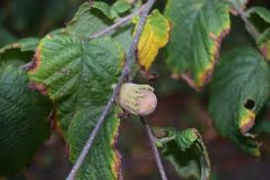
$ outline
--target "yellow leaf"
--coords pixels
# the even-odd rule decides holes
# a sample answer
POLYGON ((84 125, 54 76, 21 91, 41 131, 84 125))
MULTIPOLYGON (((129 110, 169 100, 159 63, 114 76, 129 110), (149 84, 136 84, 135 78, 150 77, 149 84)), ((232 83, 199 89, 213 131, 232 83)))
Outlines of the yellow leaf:
MULTIPOLYGON (((148 16, 145 26, 139 41, 138 46, 138 61, 141 66, 147 71, 151 66, 155 59, 158 53, 158 50, 163 47, 167 44, 169 39, 170 25, 169 21, 157 10, 154 10, 150 16, 148 16)), ((133 18, 133 22, 137 25, 139 21, 139 17, 133 18)))

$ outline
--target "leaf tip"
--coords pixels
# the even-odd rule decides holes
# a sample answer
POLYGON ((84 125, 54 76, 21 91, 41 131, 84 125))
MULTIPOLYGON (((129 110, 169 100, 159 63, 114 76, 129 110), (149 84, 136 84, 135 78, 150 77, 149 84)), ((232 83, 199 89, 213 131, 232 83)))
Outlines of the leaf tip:
POLYGON ((244 135, 254 126, 255 122, 255 113, 253 111, 246 109, 243 110, 245 111, 240 114, 239 124, 240 132, 244 135))

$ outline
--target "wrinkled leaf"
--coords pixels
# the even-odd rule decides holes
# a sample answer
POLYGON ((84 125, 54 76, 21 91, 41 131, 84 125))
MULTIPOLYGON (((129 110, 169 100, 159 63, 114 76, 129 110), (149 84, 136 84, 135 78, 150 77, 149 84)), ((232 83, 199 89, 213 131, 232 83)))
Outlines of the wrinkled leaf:
MULTIPOLYGON (((151 66, 155 59, 158 53, 158 50, 163 47, 168 43, 170 27, 169 21, 157 10, 154 10, 150 16, 148 17, 138 44, 138 59, 139 63, 142 67, 144 69, 147 71, 151 66)), ((139 17, 138 16, 134 21, 135 25, 139 23, 139 17)))
MULTIPOLYGON (((66 28, 65 28, 64 32, 67 32, 68 34, 75 35, 83 37, 88 37, 108 27, 112 22, 107 22, 105 19, 107 18, 102 14, 98 14, 95 10, 95 9, 91 7, 91 3, 85 2, 79 9, 72 20, 68 23, 66 28)), ((133 27, 129 24, 126 25, 118 29, 116 32, 112 33, 112 37, 119 42, 122 47, 127 51, 131 43, 132 39, 131 31, 133 27)))
MULTIPOLYGON (((73 163, 76 160, 103 109, 107 102, 109 97, 112 92, 112 85, 116 83, 121 71, 121 62, 124 58, 123 51, 118 44, 109 37, 88 41, 83 41, 76 37, 72 37, 63 35, 56 35, 54 36, 48 36, 43 39, 39 45, 36 55, 35 67, 30 71, 29 75, 32 82, 32 87, 36 88, 43 93, 48 95, 57 105, 57 111, 58 123, 70 147, 70 156, 73 163)), ((95 143, 79 171, 76 179, 116 179, 120 177, 120 161, 118 153, 113 149, 116 142, 119 123, 117 116, 118 109, 113 108, 108 118, 99 135, 95 140, 95 143)))
POLYGON ((170 161, 175 168, 179 175, 184 178, 194 177, 197 179, 205 180, 209 177, 210 173, 210 163, 206 149, 206 148, 202 140, 201 136, 197 130, 193 128, 181 131, 177 131, 176 129, 170 128, 166 128, 154 127, 152 129, 153 133, 156 138, 156 144, 162 153, 164 157, 170 161))
POLYGON ((49 131, 49 127, 47 118, 51 107, 48 99, 37 92, 32 91, 28 86, 28 82, 27 73, 19 68, 22 62, 19 55, 15 62, 12 56, 4 55, 6 56, 1 56, 0 77, 0 151, 0 175, 4 175, 13 174, 21 170, 26 166, 30 164, 32 157, 48 136, 49 131))
POLYGON ((99 31, 107 27, 108 23, 109 22, 106 22, 103 16, 103 14, 101 14, 93 10, 95 9, 91 8, 91 3, 87 2, 82 5, 81 5, 79 9, 71 21, 67 24, 66 31, 69 34, 83 37, 87 37, 94 33, 99 31))
POLYGON ((184 79, 193 87, 197 89, 201 88, 210 80, 217 60, 219 55, 219 49, 222 39, 226 36, 230 29, 230 19, 229 10, 230 6, 225 2, 218 0, 169 0, 165 10, 165 16, 168 17, 172 24, 172 29, 170 41, 167 47, 168 54, 167 61, 168 66, 174 74, 181 74, 185 73, 184 79))
POLYGON ((118 17, 118 13, 106 3, 101 1, 94 1, 93 5, 92 6, 92 7, 97 9, 99 10, 106 16, 110 19, 112 20, 118 17))
POLYGON ((214 76, 213 82, 211 85, 211 91, 209 109, 216 128, 221 135, 228 138, 238 144, 240 148, 244 150, 247 153, 254 156, 259 156, 260 154, 258 143, 254 138, 256 137, 250 132, 256 123, 256 115, 261 109, 265 103, 269 95, 270 81, 270 74, 269 65, 264 60, 260 53, 255 46, 250 44, 248 41, 243 44, 236 44, 239 38, 244 39, 239 35, 235 37, 236 41, 232 41, 230 47, 222 54, 219 65, 214 76))

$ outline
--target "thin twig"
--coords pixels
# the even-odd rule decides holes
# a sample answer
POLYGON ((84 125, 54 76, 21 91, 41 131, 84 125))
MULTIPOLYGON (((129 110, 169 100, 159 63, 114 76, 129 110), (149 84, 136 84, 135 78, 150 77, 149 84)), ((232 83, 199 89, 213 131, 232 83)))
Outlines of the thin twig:
MULTIPOLYGON (((144 7, 143 5, 141 8, 140 8, 136 11, 131 14, 128 15, 124 17, 119 19, 117 22, 106 28, 91 35, 90 35, 88 39, 90 40, 96 38, 100 38, 98 37, 104 36, 111 33, 115 30, 121 26, 125 24, 131 20, 133 16, 137 15, 141 13, 144 7)), ((21 66, 22 69, 28 69, 32 66, 33 62, 33 61, 30 62, 21 66)), ((73 36, 75 36, 74 34, 73 36)))
POLYGON ((245 12, 241 9, 239 8, 238 10, 236 7, 236 12, 238 13, 240 17, 244 22, 249 32, 254 39, 257 40, 260 35, 260 34, 255 26, 250 22, 246 16, 245 12))
POLYGON ((29 70, 33 65, 33 61, 31 61, 27 63, 22 65, 20 68, 22 69, 29 70))
POLYGON ((151 147, 154 154, 155 159, 160 173, 162 180, 167 180, 167 178, 162 162, 160 155, 157 148, 155 144, 155 137, 154 137, 150 128, 148 124, 147 125, 142 116, 141 118, 140 116, 141 120, 141 121, 145 128, 150 142, 151 143, 151 147))
POLYGON ((113 105, 116 97, 119 92, 120 88, 124 81, 126 77, 130 74, 133 57, 137 48, 137 45, 143 30, 147 17, 147 16, 151 9, 155 1, 156 0, 148 0, 143 9, 142 9, 140 21, 136 29, 136 31, 130 47, 126 58, 126 62, 118 81, 118 82, 112 93, 108 102, 104 110, 99 118, 95 127, 88 139, 76 162, 66 180, 74 180, 76 174, 83 162, 88 153, 91 148, 94 141, 100 129, 104 123, 106 117, 113 105))
POLYGON ((128 15, 120 19, 115 23, 107 28, 103 30, 98 32, 91 35, 90 35, 89 39, 92 39, 100 37, 106 35, 110 33, 116 29, 124 24, 125 24, 131 20, 133 16, 140 14, 144 8, 144 6, 141 7, 141 8, 131 14, 128 15))

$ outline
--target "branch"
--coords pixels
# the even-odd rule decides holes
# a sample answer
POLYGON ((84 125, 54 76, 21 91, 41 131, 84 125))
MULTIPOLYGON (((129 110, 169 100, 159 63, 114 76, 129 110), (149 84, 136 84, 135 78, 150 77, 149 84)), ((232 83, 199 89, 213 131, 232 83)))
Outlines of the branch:
MULTIPOLYGON (((90 40, 95 38, 99 38, 100 37, 108 34, 115 30, 121 26, 125 24, 131 20, 133 16, 140 14, 144 8, 144 6, 141 7, 141 8, 131 14, 128 15, 124 17, 119 19, 117 22, 101 31, 99 31, 91 35, 90 35, 88 39, 90 40)), ((32 64, 33 66, 33 61, 30 62, 21 66, 22 69, 27 69, 31 68, 32 64)), ((73 35, 71 36, 75 36, 77 35, 73 35)), ((81 36, 80 38, 82 38, 81 36)))
POLYGON ((156 162, 160 173, 161 177, 162 180, 167 180, 167 178, 162 162, 160 155, 157 148, 155 144, 155 137, 154 137, 150 128, 148 124, 147 125, 143 118, 143 117, 140 116, 142 124, 143 124, 146 130, 149 140, 151 144, 152 151, 153 151, 156 162))
POLYGON ((148 0, 142 10, 141 15, 140 21, 138 25, 128 53, 126 58, 126 62, 124 67, 120 76, 117 84, 113 91, 113 92, 104 110, 98 120, 96 125, 94 129, 90 135, 85 145, 78 158, 71 171, 66 180, 74 180, 76 174, 83 162, 88 153, 91 148, 94 141, 100 129, 104 123, 106 117, 113 105, 116 97, 117 96, 124 81, 126 77, 130 74, 133 57, 137 48, 137 45, 143 30, 147 17, 147 16, 155 1, 156 0, 148 0))
POLYGON ((33 61, 31 61, 27 63, 22 65, 22 66, 19 67, 22 69, 29 70, 33 65, 33 61))
POLYGON ((254 25, 250 22, 246 16, 247 15, 243 12, 244 11, 240 9, 236 9, 236 10, 238 13, 240 17, 244 22, 249 32, 256 41, 260 35, 260 34, 254 25))
POLYGON ((131 20, 133 16, 140 14, 144 8, 144 6, 141 7, 141 8, 131 14, 128 15, 124 17, 119 19, 116 23, 103 30, 93 34, 89 36, 88 40, 100 37, 106 35, 110 33, 122 25, 125 24, 131 20))

